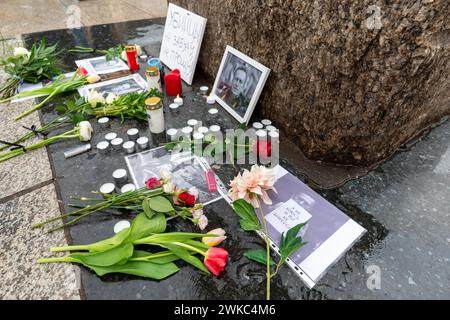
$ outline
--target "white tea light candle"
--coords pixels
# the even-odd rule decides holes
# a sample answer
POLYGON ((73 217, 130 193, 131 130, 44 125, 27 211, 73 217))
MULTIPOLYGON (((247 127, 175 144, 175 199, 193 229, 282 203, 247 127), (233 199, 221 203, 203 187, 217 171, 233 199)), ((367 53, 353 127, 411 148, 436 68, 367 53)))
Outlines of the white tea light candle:
POLYGON ((259 130, 264 128, 263 127, 262 123, 258 122, 254 122, 252 125, 252 126, 255 130, 259 130))
POLYGON ((179 95, 176 95, 178 96, 174 99, 174 103, 178 104, 180 106, 184 105, 183 104, 183 98, 179 97, 179 95))
POLYGON ((114 226, 113 230, 115 234, 116 234, 125 229, 130 227, 131 225, 129 221, 125 220, 120 220, 122 221, 117 222, 114 226))
POLYGON ((101 154, 106 154, 109 150, 109 146, 110 146, 109 142, 105 141, 102 141, 98 143, 96 147, 97 147, 97 148, 101 154))
POLYGON ((130 140, 135 141, 138 139, 139 135, 139 130, 136 128, 132 128, 128 130, 127 131, 127 135, 130 140))
POLYGON ((135 142, 131 141, 128 141, 123 144, 123 148, 127 154, 131 154, 135 152, 135 142))
POLYGON ((207 103, 210 104, 214 104, 215 102, 215 96, 211 95, 210 94, 207 98, 207 103))
POLYGON ((98 121, 99 125, 103 128, 108 128, 110 123, 109 122, 109 118, 107 117, 102 117, 98 119, 98 121))
POLYGON ((105 139, 108 141, 110 141, 116 138, 117 138, 117 134, 113 132, 109 133, 105 135, 105 139))
POLYGON ((122 142, 123 144, 123 139, 121 138, 116 138, 112 140, 111 141, 111 145, 114 150, 120 150, 121 148, 122 142))
POLYGON ((264 126, 268 126, 272 124, 271 120, 267 119, 263 119, 262 121, 261 119, 261 122, 264 126))
POLYGON ((99 190, 101 194, 112 194, 115 190, 115 185, 112 183, 106 183, 102 185, 99 190))
POLYGON ((121 189, 121 193, 125 193, 127 192, 136 190, 136 188, 134 184, 125 184, 121 189))

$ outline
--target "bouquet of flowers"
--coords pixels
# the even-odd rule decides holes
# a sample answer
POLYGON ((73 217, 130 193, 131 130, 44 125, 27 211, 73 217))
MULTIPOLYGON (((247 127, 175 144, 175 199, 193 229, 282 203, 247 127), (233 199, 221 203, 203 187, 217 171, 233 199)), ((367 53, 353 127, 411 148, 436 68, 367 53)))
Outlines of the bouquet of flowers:
POLYGON ((2 154, 0 154, 0 162, 2 162, 10 159, 30 151, 41 148, 47 145, 51 144, 60 140, 76 138, 82 141, 89 141, 91 138, 93 130, 89 122, 87 121, 80 121, 73 129, 60 134, 41 141, 35 144, 28 146, 22 146, 18 145, 13 147, 10 151, 2 154))
POLYGON ((47 258, 39 259, 38 263, 72 262, 81 264, 90 269, 100 276, 111 273, 121 273, 139 276, 157 280, 161 280, 179 271, 174 262, 181 259, 208 274, 212 273, 217 276, 225 269, 228 258, 228 252, 223 248, 214 247, 227 238, 223 229, 215 229, 206 234, 177 232, 165 233, 166 227, 166 221, 164 213, 156 213, 150 217, 143 211, 133 219, 131 226, 122 230, 112 237, 92 244, 51 248, 51 252, 77 251, 62 257, 47 258), (135 248, 139 245, 140 249, 143 245, 163 250, 150 252, 135 248), (203 257, 203 262, 196 257, 197 253, 203 257), (202 238, 202 242, 193 239, 197 238, 202 238))
POLYGON ((94 194, 101 195, 103 198, 85 197, 78 198, 72 197, 72 199, 92 202, 85 206, 69 204, 69 206, 80 208, 68 214, 58 216, 33 226, 33 228, 40 228, 47 224, 69 216, 74 216, 74 218, 66 223, 52 228, 49 233, 74 224, 81 219, 97 212, 113 209, 127 210, 137 212, 143 212, 150 219, 157 214, 160 213, 170 217, 180 217, 193 223, 203 230, 208 226, 208 220, 202 211, 203 205, 197 202, 198 194, 198 190, 194 187, 188 190, 180 189, 172 183, 172 177, 169 171, 163 169, 160 173, 160 178, 152 177, 146 181, 146 186, 136 190, 123 193, 103 194, 99 192, 91 192, 94 194))
POLYGON ((14 50, 10 49, 10 55, 5 59, 0 60, 0 65, 9 76, 5 84, 0 87, 0 99, 10 98, 16 91, 21 81, 32 83, 36 83, 47 79, 51 79, 55 76, 61 74, 59 66, 61 63, 59 57, 63 51, 57 51, 57 45, 47 46, 45 38, 43 38, 39 44, 34 43, 30 51, 22 47, 16 47, 14 50))
POLYGON ((116 117, 120 118, 122 122, 126 119, 133 119, 146 122, 148 121, 146 108, 145 107, 145 100, 150 97, 156 96, 161 97, 161 95, 157 89, 151 89, 150 91, 134 92, 119 96, 112 93, 109 93, 106 97, 94 90, 91 90, 86 100, 91 105, 92 111, 91 113, 98 117, 102 117, 106 116, 111 117, 116 117))

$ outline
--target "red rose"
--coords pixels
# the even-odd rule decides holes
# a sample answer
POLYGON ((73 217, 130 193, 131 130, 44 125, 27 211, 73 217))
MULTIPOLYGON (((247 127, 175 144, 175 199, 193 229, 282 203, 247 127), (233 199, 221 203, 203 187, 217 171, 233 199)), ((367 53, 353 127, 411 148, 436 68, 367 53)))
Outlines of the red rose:
POLYGON ((151 177, 153 178, 149 178, 145 183, 145 184, 148 189, 152 189, 157 187, 161 185, 161 184, 160 180, 155 177, 151 177))
POLYGON ((204 263, 208 270, 216 276, 217 276, 224 270, 227 263, 228 255, 228 253, 225 249, 221 248, 212 247, 206 252, 206 256, 204 260, 204 263))
POLYGON ((271 142, 269 141, 256 141, 258 142, 254 143, 252 149, 253 149, 253 153, 258 155, 263 158, 267 158, 271 156, 271 142))
POLYGON ((186 205, 191 207, 195 205, 196 200, 195 196, 185 191, 178 195, 178 198, 186 205))

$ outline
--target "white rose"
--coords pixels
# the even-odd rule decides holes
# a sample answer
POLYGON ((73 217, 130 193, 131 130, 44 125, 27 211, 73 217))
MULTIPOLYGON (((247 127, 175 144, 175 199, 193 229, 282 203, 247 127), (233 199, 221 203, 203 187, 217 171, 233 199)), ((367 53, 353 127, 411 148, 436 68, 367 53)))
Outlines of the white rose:
POLYGON ((97 103, 105 103, 105 98, 104 100, 103 95, 92 89, 88 96, 87 101, 90 103, 93 108, 96 107, 97 103))
POLYGON ((83 141, 90 141, 92 136, 93 130, 91 125, 89 121, 81 121, 79 124, 80 140, 83 141))
POLYGON ((106 98, 106 103, 108 104, 112 104, 117 97, 114 93, 109 93, 107 97, 106 98))
POLYGON ((172 176, 170 171, 169 170, 165 168, 161 168, 160 171, 160 179, 162 179, 164 181, 170 181, 172 180, 172 176))
POLYGON ((18 47, 14 48, 14 56, 20 56, 25 55, 29 57, 30 55, 30 53, 26 48, 22 47, 18 47))
POLYGON ((174 186, 170 181, 169 183, 163 184, 163 190, 165 193, 169 193, 173 192, 174 188, 174 186))
POLYGON ((204 230, 207 226, 208 224, 208 220, 206 216, 204 215, 203 215, 199 218, 198 225, 200 229, 200 230, 204 230))

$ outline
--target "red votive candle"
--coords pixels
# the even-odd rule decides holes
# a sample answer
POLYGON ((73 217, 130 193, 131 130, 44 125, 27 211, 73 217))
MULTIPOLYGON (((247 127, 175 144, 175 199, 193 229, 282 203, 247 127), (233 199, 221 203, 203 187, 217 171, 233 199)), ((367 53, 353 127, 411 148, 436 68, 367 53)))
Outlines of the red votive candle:
POLYGON ((126 55, 127 57, 128 65, 131 71, 135 71, 139 70, 139 65, 137 62, 137 54, 136 47, 133 45, 127 45, 129 46, 125 46, 126 55))
POLYGON ((164 77, 166 93, 167 96, 174 96, 181 95, 182 93, 182 86, 180 72, 178 69, 174 69, 164 77))

